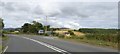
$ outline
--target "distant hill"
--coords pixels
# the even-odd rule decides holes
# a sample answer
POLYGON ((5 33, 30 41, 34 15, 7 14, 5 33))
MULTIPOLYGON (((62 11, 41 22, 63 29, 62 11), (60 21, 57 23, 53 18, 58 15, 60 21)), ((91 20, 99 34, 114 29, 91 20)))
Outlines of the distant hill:
POLYGON ((2 30, 17 30, 21 28, 19 28, 5 28, 2 30))
POLYGON ((2 30, 15 30, 17 28, 5 28, 2 30))

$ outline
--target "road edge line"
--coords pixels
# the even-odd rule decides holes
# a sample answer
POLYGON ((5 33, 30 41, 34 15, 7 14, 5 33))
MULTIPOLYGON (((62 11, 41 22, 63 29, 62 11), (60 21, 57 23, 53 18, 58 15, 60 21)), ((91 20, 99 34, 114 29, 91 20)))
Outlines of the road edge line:
POLYGON ((48 48, 49 48, 53 50, 64 54, 65 53, 69 53, 70 54, 70 53, 64 50, 59 48, 46 43, 38 41, 39 40, 30 39, 32 38, 22 37, 24 38, 35 42, 47 47, 48 48))
POLYGON ((1 52, 1 54, 5 53, 8 48, 8 46, 4 47, 6 48, 1 52))

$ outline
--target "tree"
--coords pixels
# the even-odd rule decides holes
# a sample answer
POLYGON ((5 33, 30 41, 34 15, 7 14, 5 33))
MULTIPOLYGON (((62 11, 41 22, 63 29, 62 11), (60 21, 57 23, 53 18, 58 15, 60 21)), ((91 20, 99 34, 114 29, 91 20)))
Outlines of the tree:
POLYGON ((0 36, 4 37, 3 33, 2 35, 2 30, 4 27, 3 19, 1 17, 0 20, 0 36))
POLYGON ((44 26, 44 30, 50 31, 50 25, 46 25, 48 26, 44 26))
POLYGON ((38 33, 39 30, 43 30, 43 25, 40 23, 35 21, 31 22, 33 23, 32 26, 32 33, 38 33))
POLYGON ((41 23, 34 21, 32 22, 34 27, 38 30, 43 29, 43 25, 41 23))
POLYGON ((25 33, 29 33, 31 25, 32 24, 26 23, 22 26, 22 31, 25 33))
POLYGON ((33 20, 32 24, 26 23, 22 26, 22 29, 24 33, 39 33, 37 32, 41 29, 43 29, 43 25, 41 23, 34 21, 33 20))
POLYGON ((4 27, 3 19, 1 17, 0 19, 0 29, 3 29, 4 27))

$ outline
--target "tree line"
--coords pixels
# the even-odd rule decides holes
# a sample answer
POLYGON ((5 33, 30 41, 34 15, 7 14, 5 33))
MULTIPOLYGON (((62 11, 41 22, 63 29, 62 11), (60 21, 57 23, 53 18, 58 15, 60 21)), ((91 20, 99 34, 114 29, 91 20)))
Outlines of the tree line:
POLYGON ((45 30, 47 27, 47 30, 50 30, 50 25, 45 26, 41 23, 34 21, 31 23, 26 23, 22 26, 21 31, 24 33, 38 33, 39 30, 45 30))

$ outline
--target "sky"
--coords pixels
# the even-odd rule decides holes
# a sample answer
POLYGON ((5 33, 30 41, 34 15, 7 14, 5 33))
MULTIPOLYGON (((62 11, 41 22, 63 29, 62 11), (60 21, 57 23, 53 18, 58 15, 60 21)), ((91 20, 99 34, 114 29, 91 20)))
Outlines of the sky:
POLYGON ((43 0, 45 1, 41 0, 1 0, 0 3, 0 16, 3 20, 4 18, 5 28, 16 28, 20 27, 25 23, 31 23, 32 21, 36 21, 42 23, 44 25, 50 25, 52 27, 62 27, 75 29, 84 28, 118 28, 118 1, 120 0, 43 0), (46 20, 46 15, 47 17, 47 23, 46 20))

